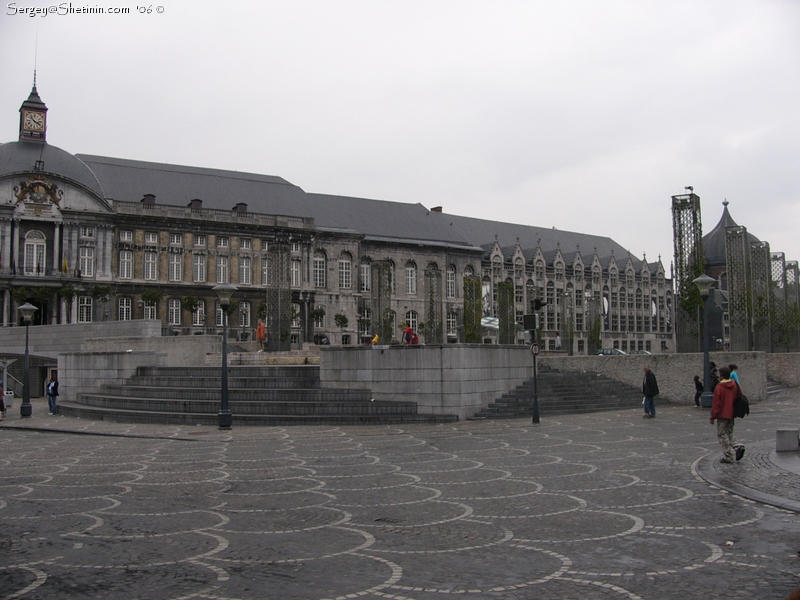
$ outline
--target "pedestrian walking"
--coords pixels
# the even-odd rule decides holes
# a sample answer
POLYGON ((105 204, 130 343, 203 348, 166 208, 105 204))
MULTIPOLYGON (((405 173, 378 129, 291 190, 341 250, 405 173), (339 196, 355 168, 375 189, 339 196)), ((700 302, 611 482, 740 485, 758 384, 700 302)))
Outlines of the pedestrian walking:
POLYGON ((710 417, 711 425, 716 421, 718 438, 723 454, 720 463, 731 463, 741 460, 745 452, 745 447, 735 441, 733 434, 734 426, 734 401, 740 392, 738 384, 730 379, 730 369, 726 367, 720 367, 719 372, 721 380, 714 392, 714 397, 710 417))
POLYGON ((701 407, 700 406, 700 399, 704 390, 704 384, 700 379, 699 375, 694 375, 695 394, 694 401, 697 408, 701 407))
POLYGON ((49 414, 54 416, 57 412, 57 398, 59 395, 59 383, 55 371, 52 375, 50 380, 47 385, 46 391, 49 407, 49 414))
POLYGON ((738 365, 734 364, 730 364, 729 367, 728 367, 731 373, 731 380, 735 381, 739 386, 738 365))
POLYGON ((263 352, 265 348, 266 334, 265 327, 265 323, 259 318, 256 330, 256 337, 258 344, 259 348, 258 352, 263 352))
POLYGON ((642 391, 644 395, 644 418, 655 418, 656 414, 654 399, 659 393, 658 385, 655 374, 651 370, 648 364, 644 368, 644 377, 642 387, 642 391))

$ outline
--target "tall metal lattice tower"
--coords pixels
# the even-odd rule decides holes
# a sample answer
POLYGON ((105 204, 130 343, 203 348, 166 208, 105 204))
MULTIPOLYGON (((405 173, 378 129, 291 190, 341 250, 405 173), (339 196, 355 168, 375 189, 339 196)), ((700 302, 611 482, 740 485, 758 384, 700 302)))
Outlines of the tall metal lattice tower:
POLYGON ((702 227, 700 209, 700 197, 693 193, 672 196, 672 215, 673 219, 675 304, 674 311, 676 346, 678 352, 696 352, 702 350, 702 341, 700 320, 702 301, 699 291, 692 281, 703 273, 705 261, 702 244, 702 227))
POLYGON ((387 260, 373 262, 371 268, 371 306, 372 314, 371 333, 379 335, 379 343, 388 344, 395 336, 394 324, 395 319, 391 307, 391 299, 393 294, 394 280, 394 267, 392 262, 387 260))
POLYGON ((728 281, 728 306, 730 333, 730 351, 748 351, 752 348, 751 329, 751 310, 752 298, 748 283, 750 267, 750 248, 745 227, 738 226, 726 228, 726 258, 728 281))
POLYGON ((424 274, 425 296, 426 300, 425 341, 428 344, 444 344, 444 338, 442 292, 442 271, 438 269, 425 269, 424 274))
POLYGON ((788 298, 787 271, 784 253, 771 253, 771 291, 772 333, 773 351, 788 351, 791 341, 791 334, 787 318, 788 298))
POLYGON ((757 351, 771 352, 772 348, 771 335, 772 337, 771 316, 772 310, 771 291, 772 269, 769 244, 765 242, 750 242, 750 280, 752 320, 751 318, 753 348, 757 351))
POLYGON ((288 242, 278 241, 270 244, 268 248, 267 260, 266 310, 265 327, 267 338, 267 349, 271 351, 282 351, 290 349, 291 340, 292 302, 290 274, 290 255, 288 242))
POLYGON ((786 282, 786 326, 789 342, 788 351, 795 352, 800 351, 800 273, 798 273, 798 261, 790 261, 785 264, 786 282))
POLYGON ((516 330, 514 295, 514 284, 511 282, 502 281, 497 284, 498 299, 497 306, 497 312, 499 331, 499 337, 498 342, 501 344, 515 344, 516 330))
POLYGON ((483 313, 482 306, 482 285, 481 278, 476 276, 464 276, 464 310, 463 315, 464 337, 465 343, 481 343, 481 325, 483 313))

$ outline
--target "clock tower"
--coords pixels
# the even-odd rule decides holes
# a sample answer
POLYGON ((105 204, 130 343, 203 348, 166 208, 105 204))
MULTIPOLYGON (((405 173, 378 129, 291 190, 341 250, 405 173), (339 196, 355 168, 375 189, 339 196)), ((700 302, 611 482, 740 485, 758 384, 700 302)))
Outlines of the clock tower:
POLYGON ((39 96, 36 87, 35 74, 34 76, 34 82, 32 90, 28 98, 20 107, 20 118, 19 141, 29 141, 46 142, 46 114, 48 109, 39 96))

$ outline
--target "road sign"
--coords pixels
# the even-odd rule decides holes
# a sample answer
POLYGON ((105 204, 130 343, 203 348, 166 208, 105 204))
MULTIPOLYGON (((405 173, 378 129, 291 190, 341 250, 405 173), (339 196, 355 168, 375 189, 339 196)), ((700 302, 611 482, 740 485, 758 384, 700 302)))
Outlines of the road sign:
POLYGON ((538 356, 540 352, 540 347, 538 343, 533 343, 531 346, 531 352, 533 356, 538 356))

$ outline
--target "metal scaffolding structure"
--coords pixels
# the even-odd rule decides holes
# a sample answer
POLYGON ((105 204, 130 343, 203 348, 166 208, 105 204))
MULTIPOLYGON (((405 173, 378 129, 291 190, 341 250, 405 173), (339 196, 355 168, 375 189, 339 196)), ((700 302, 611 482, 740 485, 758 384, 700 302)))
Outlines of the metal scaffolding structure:
POLYGON ((268 248, 267 261, 266 302, 265 329, 267 337, 266 348, 271 351, 282 351, 289 350, 291 346, 291 324, 293 313, 292 297, 290 275, 290 260, 289 243, 281 241, 270 243, 268 248))
POLYGON ((694 352, 702 350, 701 321, 701 310, 702 302, 699 291, 692 281, 704 272, 704 256, 702 244, 702 227, 700 209, 700 197, 693 193, 672 196, 672 214, 673 220, 675 304, 674 308, 675 326, 675 337, 678 352, 694 352))
POLYGON ((748 284, 750 265, 750 248, 745 227, 738 226, 726 228, 726 254, 728 297, 728 307, 730 331, 730 351, 748 351, 752 349, 751 328, 751 291, 748 284))
POLYGON ((769 243, 765 242, 750 242, 750 296, 752 339, 754 350, 768 352, 772 350, 771 329, 772 302, 771 297, 772 288, 771 281, 771 264, 769 243))
POLYGON ((390 260, 373 261, 371 268, 371 313, 372 317, 369 329, 372 334, 378 334, 380 344, 388 344, 396 335, 395 326, 396 316, 391 308, 391 303, 394 287, 394 265, 390 260))
POLYGON ((442 297, 442 271, 438 269, 433 269, 429 268, 424 271, 424 280, 426 304, 426 308, 425 327, 424 331, 426 344, 442 344, 445 342, 444 337, 443 317, 442 312, 443 308, 442 297))

